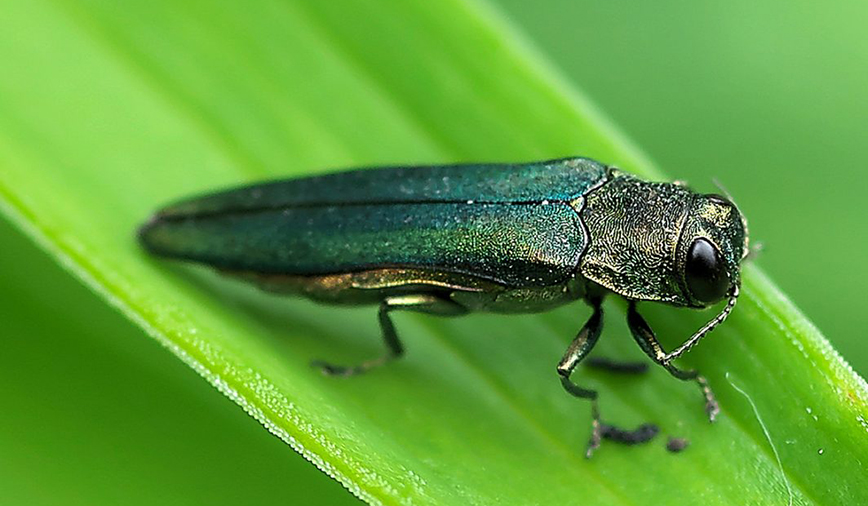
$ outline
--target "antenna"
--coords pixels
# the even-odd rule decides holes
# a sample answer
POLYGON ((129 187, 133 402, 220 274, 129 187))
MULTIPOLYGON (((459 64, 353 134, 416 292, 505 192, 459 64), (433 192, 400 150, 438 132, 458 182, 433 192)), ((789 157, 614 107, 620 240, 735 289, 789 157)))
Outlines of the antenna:
POLYGON ((740 281, 735 286, 728 302, 718 315, 708 322, 679 347, 668 354, 663 358, 662 363, 665 366, 688 351, 699 342, 702 338, 725 320, 736 304, 740 291, 740 281))

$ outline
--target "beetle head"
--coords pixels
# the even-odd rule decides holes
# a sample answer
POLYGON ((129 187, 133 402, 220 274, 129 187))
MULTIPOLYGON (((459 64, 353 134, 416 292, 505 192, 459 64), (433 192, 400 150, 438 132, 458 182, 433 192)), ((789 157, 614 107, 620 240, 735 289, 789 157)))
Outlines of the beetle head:
POLYGON ((729 199, 716 195, 695 195, 683 226, 676 254, 676 272, 680 277, 686 305, 694 307, 706 307, 715 303, 727 296, 731 297, 736 293, 740 280, 740 262, 749 254, 747 226, 746 221, 735 205, 729 199))

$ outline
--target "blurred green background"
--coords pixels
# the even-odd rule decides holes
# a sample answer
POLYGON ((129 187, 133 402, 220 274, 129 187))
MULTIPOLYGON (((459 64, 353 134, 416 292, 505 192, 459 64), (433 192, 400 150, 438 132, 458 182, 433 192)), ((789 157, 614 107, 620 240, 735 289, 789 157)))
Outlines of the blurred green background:
MULTIPOLYGON (((868 8, 865 2, 761 2, 741 0, 713 3, 548 0, 544 2, 501 0, 497 2, 531 41, 652 157, 666 174, 712 192, 711 176, 719 178, 749 217, 753 238, 766 244, 758 261, 862 374, 868 371, 868 354, 860 331, 868 316, 859 306, 868 273, 860 261, 868 242, 862 199, 868 185, 860 174, 868 156, 861 145, 868 106, 868 45, 863 34, 868 8)), ((0 391, 7 407, 0 416, 0 504, 83 504, 131 502, 172 504, 275 503, 336 504, 357 502, 265 431, 168 353, 60 269, 5 223, 0 228, 0 318, 3 322, 4 350, 0 355, 0 391), (92 366, 86 370, 70 369, 74 355, 87 356, 92 366), (56 384, 67 384, 68 391, 56 391, 56 384), (115 380, 108 389, 104 377, 115 380)))

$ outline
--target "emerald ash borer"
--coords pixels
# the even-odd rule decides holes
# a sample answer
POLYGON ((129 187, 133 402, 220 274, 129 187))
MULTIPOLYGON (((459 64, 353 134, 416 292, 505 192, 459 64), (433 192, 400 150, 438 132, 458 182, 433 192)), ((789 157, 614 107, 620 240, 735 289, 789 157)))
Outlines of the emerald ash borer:
POLYGON ((139 231, 140 242, 152 254, 210 265, 222 272, 240 276, 268 290, 300 295, 329 304, 376 304, 386 354, 351 367, 315 362, 325 374, 346 376, 365 372, 401 356, 405 351, 389 316, 393 311, 405 310, 452 317, 475 311, 502 313, 541 312, 582 298, 594 311, 567 349, 556 369, 565 391, 592 402, 592 429, 586 455, 590 456, 604 438, 632 444, 651 440, 658 429, 649 423, 628 431, 602 422, 596 392, 572 382, 571 374, 596 343, 603 327, 602 301, 607 294, 616 294, 628 301, 627 322, 633 336, 647 356, 679 379, 697 383, 703 395, 706 413, 712 422, 720 409, 705 378, 696 371, 680 369, 672 363, 726 318, 738 300, 741 262, 748 254, 747 222, 728 198, 696 193, 679 183, 649 182, 586 158, 569 158, 531 163, 384 167, 270 182, 223 191, 182 201, 158 211, 139 231), (674 350, 666 352, 636 308, 641 300, 702 309, 728 298, 723 310, 674 350))

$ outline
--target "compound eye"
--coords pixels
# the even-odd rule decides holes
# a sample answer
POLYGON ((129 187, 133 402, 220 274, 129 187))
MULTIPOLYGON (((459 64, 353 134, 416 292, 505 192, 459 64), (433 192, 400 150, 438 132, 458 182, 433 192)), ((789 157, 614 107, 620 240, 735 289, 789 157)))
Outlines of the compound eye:
POLYGON ((706 239, 700 238, 695 240, 688 251, 685 269, 685 277, 688 288, 693 298, 705 304, 711 304, 721 299, 726 295, 730 283, 725 271, 725 266, 716 248, 706 239))

